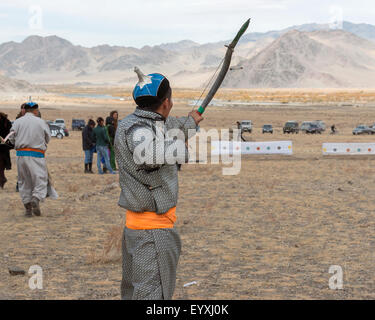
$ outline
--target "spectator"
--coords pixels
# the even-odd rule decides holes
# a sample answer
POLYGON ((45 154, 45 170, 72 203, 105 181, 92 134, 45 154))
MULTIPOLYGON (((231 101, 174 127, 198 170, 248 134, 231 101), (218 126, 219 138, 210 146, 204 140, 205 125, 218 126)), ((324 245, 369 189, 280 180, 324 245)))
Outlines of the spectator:
POLYGON ((332 134, 336 133, 336 128, 334 124, 331 126, 331 132, 332 134))
POLYGON ((114 123, 114 119, 111 116, 106 118, 106 128, 108 136, 110 142, 109 147, 109 152, 110 162, 112 169, 116 171, 116 162, 115 158, 114 147, 113 148, 115 136, 116 131, 114 123))
POLYGON ((20 118, 25 115, 26 111, 25 110, 26 103, 23 103, 20 108, 21 109, 19 113, 17 114, 16 119, 16 120, 20 118))
MULTIPOLYGON (((5 184, 7 180, 5 176, 5 170, 11 170, 11 165, 10 152, 9 152, 12 147, 8 144, 4 143, 0 143, 0 188, 3 189, 5 184)), ((0 111, 0 136, 5 139, 9 133, 12 126, 11 122, 8 120, 8 116, 0 111)))
POLYGON ((85 153, 85 162, 84 160, 85 168, 84 173, 93 173, 92 168, 93 159, 93 155, 95 150, 94 135, 93 131, 95 127, 95 122, 91 119, 90 119, 85 127, 82 132, 82 139, 83 149, 85 153))
POLYGON ((115 174, 111 167, 108 152, 108 147, 110 143, 104 124, 104 119, 100 117, 97 120, 97 125, 95 129, 93 130, 94 136, 94 142, 96 143, 97 157, 97 161, 98 173, 100 174, 104 174, 103 170, 101 166, 101 158, 104 157, 105 163, 106 168, 110 171, 111 174, 115 174))
POLYGON ((116 133, 118 125, 118 111, 115 110, 110 113, 110 117, 113 118, 114 122, 115 132, 116 133))

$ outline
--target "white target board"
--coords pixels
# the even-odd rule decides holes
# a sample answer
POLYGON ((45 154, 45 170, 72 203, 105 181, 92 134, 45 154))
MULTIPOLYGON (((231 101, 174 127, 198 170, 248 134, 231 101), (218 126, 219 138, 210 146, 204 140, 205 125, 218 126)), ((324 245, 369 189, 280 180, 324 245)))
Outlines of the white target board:
POLYGON ((211 141, 211 155, 234 154, 256 154, 260 155, 269 154, 276 154, 291 155, 293 154, 292 141, 280 141, 258 142, 248 142, 216 141, 211 141))
POLYGON ((375 155, 375 143, 325 143, 322 145, 322 149, 323 155, 375 155))

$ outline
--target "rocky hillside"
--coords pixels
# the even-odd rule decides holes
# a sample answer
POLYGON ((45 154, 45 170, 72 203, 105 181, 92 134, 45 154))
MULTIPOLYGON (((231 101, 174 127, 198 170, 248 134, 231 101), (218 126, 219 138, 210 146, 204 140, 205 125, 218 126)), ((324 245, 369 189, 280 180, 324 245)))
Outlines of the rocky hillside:
MULTIPOLYGON (((162 73, 169 77, 176 87, 201 87, 210 78, 222 59, 226 50, 224 46, 230 40, 216 43, 199 44, 189 40, 139 48, 103 45, 90 48, 74 45, 70 42, 56 36, 41 37, 37 36, 30 36, 20 43, 12 42, 0 44, 0 72, 7 77, 24 80, 30 83, 102 84, 132 86, 137 79, 133 71, 134 66, 139 66, 145 73, 152 72, 162 73)), ((264 33, 249 33, 244 36, 236 48, 231 65, 241 65, 243 69, 230 72, 224 83, 226 87, 242 88, 265 87, 360 87, 375 87, 374 74, 375 40, 375 26, 345 22, 342 30, 330 30, 328 24, 309 24, 291 27, 283 30, 264 33)))
POLYGON ((375 43, 369 41, 342 30, 327 31, 303 32, 293 30, 283 35, 255 56, 243 62, 243 69, 229 74, 224 83, 225 87, 246 88, 254 88, 259 87, 268 88, 291 87, 375 87, 375 43))

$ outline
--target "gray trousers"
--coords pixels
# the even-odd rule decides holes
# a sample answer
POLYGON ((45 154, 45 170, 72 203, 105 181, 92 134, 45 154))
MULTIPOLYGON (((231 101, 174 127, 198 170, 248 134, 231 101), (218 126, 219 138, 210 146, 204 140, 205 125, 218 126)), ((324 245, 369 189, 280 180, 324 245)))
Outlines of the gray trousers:
POLYGON ((18 156, 17 158, 18 180, 19 192, 23 203, 26 204, 32 202, 32 196, 42 201, 46 198, 47 194, 48 177, 48 173, 45 158, 39 158, 24 156, 18 156))
POLYGON ((122 247, 123 257, 122 270, 121 296, 123 300, 171 300, 174 292, 176 280, 176 272, 179 258, 181 251, 181 241, 176 229, 133 230, 124 227, 122 247))

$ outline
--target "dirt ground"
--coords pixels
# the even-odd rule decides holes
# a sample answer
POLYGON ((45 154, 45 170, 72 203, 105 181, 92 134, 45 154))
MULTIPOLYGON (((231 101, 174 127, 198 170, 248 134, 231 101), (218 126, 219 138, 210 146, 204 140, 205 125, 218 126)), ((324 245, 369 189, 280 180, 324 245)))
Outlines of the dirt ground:
MULTIPOLYGON (((351 131, 358 123, 375 124, 375 107, 368 104, 357 106, 353 104, 342 105, 296 106, 283 104, 266 106, 208 107, 202 128, 229 128, 238 120, 253 120, 255 131, 245 137, 252 141, 293 140, 293 156, 243 156, 241 172, 235 176, 222 176, 222 165, 202 164, 184 165, 179 175, 180 191, 177 226, 182 239, 183 247, 178 269, 175 299, 375 299, 374 267, 375 223, 372 215, 375 208, 375 158, 367 156, 322 157, 321 146, 323 142, 375 142, 375 136, 352 136, 351 131), (283 135, 282 126, 288 120, 302 121, 322 119, 329 126, 334 123, 339 132, 336 136, 329 135, 329 129, 321 135, 283 135), (340 265, 344 271, 343 290, 330 290, 328 284, 331 275, 328 271, 331 265, 340 265), (266 136, 261 133, 262 124, 273 124, 276 133, 266 136), (197 280, 197 284, 184 289, 183 284, 197 280)), ((81 146, 81 132, 71 132, 71 136, 62 140, 52 139, 47 154, 48 166, 60 198, 56 201, 48 200, 42 205, 43 217, 25 218, 19 195, 15 191, 17 173, 15 155, 12 151, 13 170, 6 172, 8 180, 4 190, 0 190, 0 299, 120 299, 121 266, 118 240, 124 223, 124 211, 117 204, 119 193, 118 176, 83 174, 83 152, 81 146), (28 284, 30 276, 26 273, 31 265, 40 265, 43 270, 43 290, 31 290, 28 284), (26 271, 25 276, 11 276, 7 269, 16 265, 26 271)), ((47 100, 41 103, 42 117, 48 119, 65 118, 71 128, 71 119, 105 116, 113 109, 118 109, 121 118, 132 112, 134 105, 129 101, 100 100, 92 103, 73 100, 47 100)), ((19 103, 3 102, 0 109, 14 119, 19 103)), ((176 101, 172 114, 182 116, 192 108, 182 101, 176 101)))

